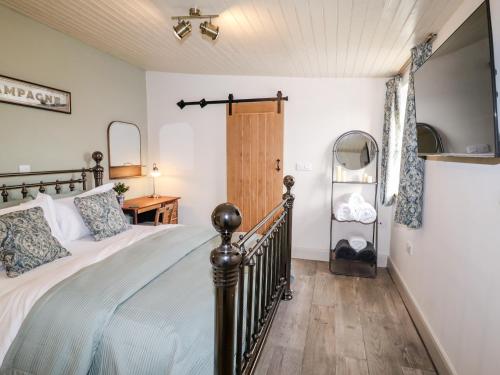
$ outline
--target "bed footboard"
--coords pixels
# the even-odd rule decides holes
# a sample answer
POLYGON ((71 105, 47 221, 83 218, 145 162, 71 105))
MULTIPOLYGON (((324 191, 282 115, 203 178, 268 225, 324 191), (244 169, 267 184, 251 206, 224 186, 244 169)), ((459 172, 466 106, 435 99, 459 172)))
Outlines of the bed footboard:
POLYGON ((211 259, 215 292, 215 324, 214 375, 252 374, 254 370, 278 307, 280 300, 292 300, 290 284, 292 233, 292 217, 294 197, 290 192, 295 180, 292 176, 285 176, 283 181, 286 189, 282 202, 277 206, 258 224, 235 243, 231 243, 231 237, 241 224, 241 214, 237 207, 227 202, 216 207, 212 214, 212 224, 221 236, 221 244, 211 252, 211 259), (255 238, 256 233, 263 233, 256 242, 255 238))

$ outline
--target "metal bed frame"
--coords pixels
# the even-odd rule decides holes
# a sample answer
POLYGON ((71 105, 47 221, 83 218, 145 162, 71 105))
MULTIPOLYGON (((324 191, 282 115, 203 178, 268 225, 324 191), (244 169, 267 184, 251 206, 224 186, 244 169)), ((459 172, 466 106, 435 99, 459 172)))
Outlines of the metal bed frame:
POLYGON ((54 186, 56 194, 60 194, 62 190, 62 185, 69 185, 70 192, 75 190, 75 184, 81 184, 84 191, 87 190, 87 173, 92 173, 94 177, 94 186, 98 186, 102 185, 104 169, 100 164, 101 164, 103 157, 102 152, 96 151, 92 153, 92 158, 95 162, 95 166, 91 168, 85 168, 65 170, 58 170, 34 172, 6 173, 0 174, 0 178, 13 178, 50 175, 59 175, 80 173, 80 178, 73 178, 73 176, 69 179, 64 180, 46 181, 42 181, 35 183, 25 183, 9 185, 4 184, 0 186, 0 189, 3 202, 8 202, 9 198, 9 191, 14 190, 21 190, 22 197, 26 198, 29 192, 28 188, 35 188, 37 187, 40 192, 45 193, 48 186, 54 186))
POLYGON ((212 215, 213 226, 221 234, 221 245, 212 251, 211 256, 215 289, 215 322, 214 375, 253 374, 277 310, 280 300, 292 300, 292 293, 290 287, 292 231, 292 217, 294 197, 290 192, 295 180, 292 176, 284 176, 286 191, 281 202, 258 224, 235 243, 231 243, 232 234, 236 231, 241 223, 241 214, 237 207, 229 203, 218 205, 212 215), (256 234, 264 228, 264 233, 255 243, 248 246, 256 234))
MULTIPOLYGON (((294 199, 291 189, 295 182, 293 176, 285 176, 283 182, 286 189, 281 202, 261 221, 247 233, 240 236, 237 242, 231 243, 233 233, 237 231, 242 219, 239 209, 231 203, 219 204, 212 213, 212 224, 220 234, 221 244, 210 253, 210 261, 212 265, 215 294, 214 375, 246 375, 254 372, 281 300, 292 300, 292 292, 290 288, 291 268, 292 218, 294 199)), ((75 184, 80 183, 83 190, 87 190, 87 173, 92 173, 94 178, 94 186, 102 186, 104 169, 101 165, 103 154, 97 150, 91 155, 96 165, 90 168, 19 173, 0 173, 0 178, 14 178, 47 175, 80 173, 81 177, 76 179, 72 177, 66 180, 44 181, 0 186, 1 195, 4 202, 8 202, 10 190, 20 190, 24 199, 28 194, 28 189, 38 187, 39 192, 45 192, 47 186, 55 186, 56 194, 61 194, 61 185, 68 185, 72 192, 75 188, 75 184)))

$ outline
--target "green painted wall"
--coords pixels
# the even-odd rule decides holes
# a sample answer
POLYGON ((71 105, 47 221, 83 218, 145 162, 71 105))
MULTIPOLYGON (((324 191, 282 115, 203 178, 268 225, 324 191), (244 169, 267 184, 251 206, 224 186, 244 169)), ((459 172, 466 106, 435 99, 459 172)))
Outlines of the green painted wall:
MULTIPOLYGON (((39 170, 82 167, 88 164, 92 151, 99 150, 105 154, 104 166, 107 166, 107 126, 111 121, 118 120, 139 124, 142 136, 142 162, 147 165, 147 113, 145 71, 133 66, 0 5, 0 74, 65 90, 72 92, 72 114, 70 115, 0 103, 0 172, 17 171, 19 164, 30 164, 33 170, 39 170)), ((144 178, 126 180, 132 187, 129 197, 149 191, 149 181, 144 178)))

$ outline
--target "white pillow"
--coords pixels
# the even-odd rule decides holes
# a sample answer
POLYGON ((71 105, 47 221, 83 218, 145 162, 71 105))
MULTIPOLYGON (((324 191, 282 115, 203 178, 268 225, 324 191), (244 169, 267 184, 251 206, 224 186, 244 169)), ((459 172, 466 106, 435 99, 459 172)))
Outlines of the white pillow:
POLYGON ((16 206, 3 209, 0 210, 0 215, 2 215, 13 212, 18 211, 25 210, 36 207, 41 207, 44 213, 44 216, 51 230, 52 235, 61 243, 64 242, 64 237, 59 226, 57 222, 56 213, 53 199, 48 195, 39 193, 35 199, 31 201, 26 202, 16 206))
POLYGON ((53 201, 55 207, 56 219, 61 231, 62 236, 66 242, 73 241, 91 234, 90 231, 84 222, 74 203, 74 198, 79 197, 83 197, 106 192, 112 189, 114 185, 112 182, 98 187, 73 197, 64 198, 53 201))

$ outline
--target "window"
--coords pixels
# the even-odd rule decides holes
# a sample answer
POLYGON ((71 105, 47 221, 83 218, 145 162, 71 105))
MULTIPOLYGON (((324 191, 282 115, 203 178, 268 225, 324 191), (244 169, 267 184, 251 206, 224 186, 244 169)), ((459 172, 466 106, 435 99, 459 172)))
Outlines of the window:
POLYGON ((389 157, 387 169, 386 197, 392 197, 398 194, 400 174, 401 163, 402 143, 406 111, 406 106, 408 91, 408 80, 409 76, 406 72, 401 79, 398 92, 399 120, 394 113, 391 119, 391 123, 389 139, 389 157))

